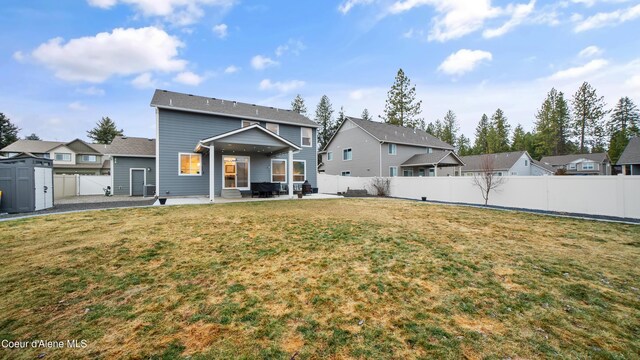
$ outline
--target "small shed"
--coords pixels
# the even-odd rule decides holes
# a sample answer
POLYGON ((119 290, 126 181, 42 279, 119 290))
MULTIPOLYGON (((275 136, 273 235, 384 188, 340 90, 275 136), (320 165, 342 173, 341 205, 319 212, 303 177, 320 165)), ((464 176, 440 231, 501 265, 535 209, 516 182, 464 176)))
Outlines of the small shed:
POLYGON ((42 210, 53 207, 53 163, 52 159, 40 158, 29 153, 22 153, 6 159, 0 159, 0 190, 2 193, 0 200, 0 212, 15 213, 31 212, 42 210))

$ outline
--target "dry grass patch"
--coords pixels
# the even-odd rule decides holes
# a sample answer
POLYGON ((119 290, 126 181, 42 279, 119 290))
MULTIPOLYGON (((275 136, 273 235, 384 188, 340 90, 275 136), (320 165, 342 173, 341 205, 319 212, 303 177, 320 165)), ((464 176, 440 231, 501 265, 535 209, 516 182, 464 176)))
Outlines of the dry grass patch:
POLYGON ((0 339, 88 340, 86 349, 54 349, 0 350, 0 357, 33 358, 44 352, 47 358, 284 358, 308 359, 323 358, 536 358, 540 357, 633 358, 640 354, 640 226, 633 226, 395 200, 345 199, 320 201, 290 201, 116 210, 51 216, 0 223, 0 339))

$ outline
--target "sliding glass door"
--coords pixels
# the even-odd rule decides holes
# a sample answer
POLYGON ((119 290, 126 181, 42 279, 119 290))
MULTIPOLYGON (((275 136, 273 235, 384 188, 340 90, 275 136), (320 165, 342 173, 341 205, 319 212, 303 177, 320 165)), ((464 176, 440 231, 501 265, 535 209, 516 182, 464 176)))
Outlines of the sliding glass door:
POLYGON ((223 156, 223 188, 226 189, 243 189, 241 190, 249 189, 250 177, 250 158, 246 156, 223 156))

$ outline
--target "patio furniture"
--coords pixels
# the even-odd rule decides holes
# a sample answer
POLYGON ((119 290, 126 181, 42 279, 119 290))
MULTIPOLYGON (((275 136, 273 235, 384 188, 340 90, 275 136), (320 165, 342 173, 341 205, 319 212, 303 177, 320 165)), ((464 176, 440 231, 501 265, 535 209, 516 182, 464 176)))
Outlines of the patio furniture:
POLYGON ((272 197, 275 193, 279 195, 280 187, 280 183, 262 182, 255 183, 251 182, 251 194, 253 198, 255 194, 261 197, 272 197))

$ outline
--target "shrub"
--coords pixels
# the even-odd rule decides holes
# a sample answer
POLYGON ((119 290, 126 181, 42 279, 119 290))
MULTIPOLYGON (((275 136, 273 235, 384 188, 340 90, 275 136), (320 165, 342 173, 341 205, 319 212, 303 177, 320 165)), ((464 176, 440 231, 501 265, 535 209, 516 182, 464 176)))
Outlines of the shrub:
POLYGON ((390 192, 390 178, 376 177, 371 180, 370 187, 370 191, 373 195, 380 196, 389 196, 390 192))

